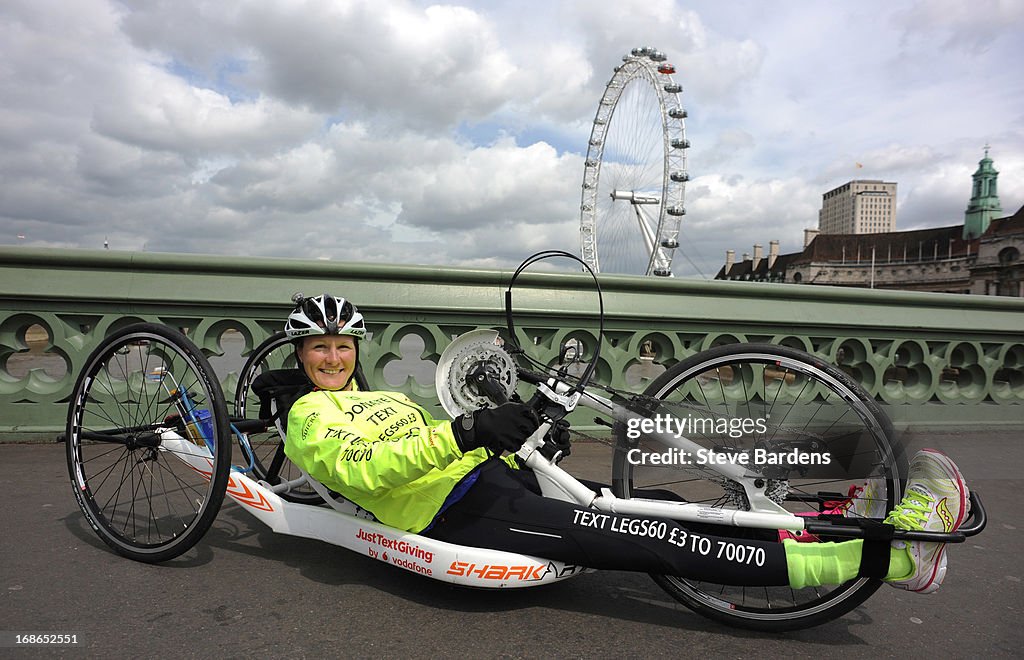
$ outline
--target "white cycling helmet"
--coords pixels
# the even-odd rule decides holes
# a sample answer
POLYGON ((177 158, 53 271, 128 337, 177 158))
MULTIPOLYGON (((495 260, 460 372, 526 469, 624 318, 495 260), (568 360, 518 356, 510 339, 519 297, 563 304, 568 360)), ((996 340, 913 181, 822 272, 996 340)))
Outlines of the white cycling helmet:
POLYGON ((344 298, 332 296, 327 294, 306 298, 300 292, 293 296, 295 307, 286 320, 285 331, 289 338, 294 339, 317 335, 349 335, 359 339, 365 338, 366 332, 364 319, 355 306, 344 298))

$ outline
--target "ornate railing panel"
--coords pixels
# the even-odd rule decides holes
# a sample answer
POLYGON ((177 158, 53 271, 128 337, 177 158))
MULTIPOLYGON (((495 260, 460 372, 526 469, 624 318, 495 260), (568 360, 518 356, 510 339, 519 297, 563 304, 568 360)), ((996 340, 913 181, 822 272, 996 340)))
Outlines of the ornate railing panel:
MULTIPOLYGON (((232 393, 241 364, 255 345, 281 327, 291 293, 336 292, 355 300, 369 320, 371 335, 360 353, 365 372, 375 385, 403 391, 434 405, 433 366, 452 337, 476 327, 504 327, 503 296, 511 275, 503 271, 394 266, 214 256, 0 248, 0 439, 51 438, 62 425, 74 378, 95 346, 111 331, 135 321, 153 321, 182 329, 207 353, 227 391, 232 393)), ((1024 423, 1024 299, 801 286, 601 276, 605 297, 605 342, 597 372, 600 381, 620 389, 639 390, 665 368, 706 348, 731 342, 771 342, 800 348, 841 366, 885 405, 897 423, 1024 423)), ((589 356, 597 339, 597 301, 588 276, 556 273, 529 273, 521 277, 514 292, 518 338, 534 357, 552 364, 567 341, 579 341, 589 356)))

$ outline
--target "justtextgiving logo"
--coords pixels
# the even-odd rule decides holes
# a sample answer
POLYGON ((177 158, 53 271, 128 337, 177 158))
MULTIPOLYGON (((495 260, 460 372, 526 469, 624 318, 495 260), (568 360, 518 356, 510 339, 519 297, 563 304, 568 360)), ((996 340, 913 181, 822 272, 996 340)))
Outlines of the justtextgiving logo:
POLYGON ((396 552, 429 562, 433 561, 433 552, 425 549, 417 545, 401 539, 394 539, 380 533, 367 531, 363 529, 359 529, 356 535, 358 539, 381 547, 396 552))

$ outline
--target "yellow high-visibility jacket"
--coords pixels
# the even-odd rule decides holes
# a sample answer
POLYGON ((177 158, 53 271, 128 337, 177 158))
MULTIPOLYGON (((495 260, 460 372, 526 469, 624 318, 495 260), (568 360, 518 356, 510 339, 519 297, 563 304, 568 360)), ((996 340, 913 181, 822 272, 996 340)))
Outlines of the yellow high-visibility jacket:
MULTIPOLYGON (((289 412, 285 453, 298 466, 329 488, 370 512, 383 524, 407 531, 419 532, 430 524, 455 486, 490 455, 486 449, 480 448, 463 454, 457 446, 450 421, 433 419, 426 410, 401 393, 381 391, 314 391, 297 400, 289 412)), ((506 458, 509 466, 516 467, 513 455, 506 458)))

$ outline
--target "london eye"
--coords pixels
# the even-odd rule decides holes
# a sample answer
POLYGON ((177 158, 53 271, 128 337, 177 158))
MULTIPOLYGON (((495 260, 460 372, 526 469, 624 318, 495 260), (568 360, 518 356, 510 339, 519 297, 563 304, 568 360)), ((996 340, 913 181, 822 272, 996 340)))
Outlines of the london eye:
POLYGON ((685 121, 687 114, 681 99, 682 87, 674 79, 675 67, 666 61, 665 54, 653 48, 634 48, 615 69, 598 104, 589 141, 582 186, 581 215, 581 257, 596 272, 672 277, 672 260, 679 243, 680 222, 685 214, 684 196, 687 179, 685 121))

